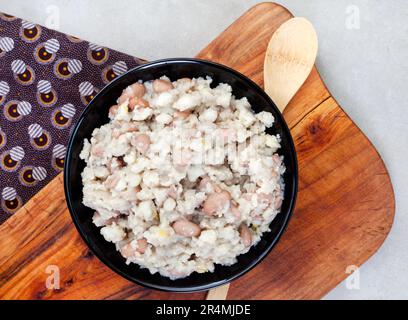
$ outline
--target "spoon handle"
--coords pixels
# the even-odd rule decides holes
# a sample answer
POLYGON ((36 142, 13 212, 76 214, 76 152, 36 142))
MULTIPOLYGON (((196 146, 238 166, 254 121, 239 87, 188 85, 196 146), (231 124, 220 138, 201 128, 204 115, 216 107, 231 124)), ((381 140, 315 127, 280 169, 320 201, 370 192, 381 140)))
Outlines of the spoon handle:
POLYGON ((206 297, 206 300, 226 300, 230 284, 227 284, 210 290, 209 291, 206 297))
POLYGON ((318 41, 316 32, 313 26, 307 19, 299 17, 295 17, 282 24, 274 33, 267 47, 264 63, 264 83, 265 91, 275 103, 281 112, 282 112, 293 97, 308 77, 314 65, 318 48, 318 41))

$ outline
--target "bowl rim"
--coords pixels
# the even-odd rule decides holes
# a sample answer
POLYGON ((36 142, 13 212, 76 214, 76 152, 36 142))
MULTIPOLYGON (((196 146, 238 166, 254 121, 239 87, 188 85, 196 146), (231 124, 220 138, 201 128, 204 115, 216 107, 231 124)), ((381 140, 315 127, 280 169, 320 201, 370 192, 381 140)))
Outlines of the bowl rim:
POLYGON ((194 58, 167 58, 144 63, 129 70, 118 77, 102 88, 88 104, 82 112, 72 131, 67 145, 66 154, 64 161, 63 183, 64 187, 65 198, 69 212, 76 228, 82 239, 93 254, 96 257, 104 264, 118 275, 132 282, 147 288, 162 291, 184 293, 206 291, 216 287, 224 285, 242 276, 251 270, 261 262, 271 251, 278 242, 286 229, 293 214, 296 202, 298 190, 298 161, 293 139, 289 128, 280 111, 272 100, 260 86, 243 74, 225 65, 207 60, 194 58), (283 221, 282 225, 274 238, 268 245, 266 249, 242 270, 222 280, 205 284, 188 287, 159 285, 136 278, 119 269, 107 258, 99 254, 94 247, 93 241, 89 240, 78 218, 79 213, 77 213, 72 204, 69 180, 71 157, 74 141, 78 131, 87 114, 91 109, 94 103, 102 93, 114 86, 116 82, 137 70, 149 69, 151 67, 179 63, 189 63, 209 65, 230 73, 248 83, 249 87, 253 87, 257 90, 257 94, 261 94, 274 110, 275 121, 278 121, 282 127, 282 131, 285 131, 288 137, 288 142, 293 163, 293 174, 289 177, 292 181, 292 196, 289 200, 288 209, 283 221))

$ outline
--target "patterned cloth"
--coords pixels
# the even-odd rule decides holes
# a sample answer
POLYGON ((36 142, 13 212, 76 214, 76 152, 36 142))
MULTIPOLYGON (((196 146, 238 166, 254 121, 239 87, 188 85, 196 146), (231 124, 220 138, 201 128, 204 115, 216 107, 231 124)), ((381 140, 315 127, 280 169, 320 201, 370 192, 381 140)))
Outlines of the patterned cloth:
POLYGON ((98 91, 117 76, 140 64, 141 60, 89 42, 51 30, 36 24, 5 14, 0 13, 0 190, 1 194, 0 225, 7 219, 63 169, 65 152, 70 133, 81 112, 98 91))

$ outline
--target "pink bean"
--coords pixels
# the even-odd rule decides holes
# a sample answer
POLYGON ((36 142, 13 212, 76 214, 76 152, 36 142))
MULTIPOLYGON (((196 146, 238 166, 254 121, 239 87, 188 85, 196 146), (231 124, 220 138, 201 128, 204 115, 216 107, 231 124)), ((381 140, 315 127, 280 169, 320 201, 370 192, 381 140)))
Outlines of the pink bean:
POLYGON ((137 135, 132 137, 131 140, 131 144, 136 147, 136 148, 140 153, 144 154, 149 148, 151 142, 149 136, 145 134, 139 134, 137 135))
POLYGON ((118 101, 118 105, 120 105, 124 103, 131 98, 130 97, 128 94, 124 93, 122 93, 122 95, 118 98, 117 103, 118 101))
POLYGON ((171 185, 168 190, 167 193, 171 198, 176 199, 178 195, 178 194, 176 186, 172 185, 171 185))
POLYGON ((261 194, 257 194, 257 201, 258 201, 264 204, 268 204, 272 202, 274 199, 274 198, 273 194, 267 193, 259 193, 261 194))
POLYGON ((126 88, 124 91, 129 97, 133 97, 142 98, 144 95, 146 91, 146 89, 144 85, 140 83, 134 83, 126 88))
POLYGON ((126 258, 130 258, 130 257, 134 256, 135 252, 135 250, 131 245, 130 243, 129 243, 122 247, 121 252, 122 256, 126 258))
POLYGON ((144 254, 148 246, 147 240, 144 238, 140 239, 138 239, 137 242, 137 247, 136 251, 142 254, 144 254))
POLYGON ((118 107, 118 105, 114 105, 110 107, 109 110, 109 116, 110 118, 114 118, 114 117, 117 113, 119 105, 118 107))
POLYGON ((203 205, 203 212, 207 215, 211 216, 215 215, 219 213, 223 210, 230 205, 231 196, 229 192, 222 190, 221 192, 217 193, 213 193, 208 196, 203 205))
POLYGON ((174 116, 177 119, 181 119, 183 120, 187 118, 191 115, 191 111, 187 110, 185 111, 175 111, 174 116))
POLYGON ((202 191, 206 191, 211 185, 212 187, 211 179, 207 176, 206 176, 202 178, 198 185, 198 190, 204 192, 202 191))
POLYGON ((141 107, 145 108, 150 107, 149 102, 142 98, 134 97, 129 100, 129 106, 128 106, 130 111, 132 111, 137 107, 141 107))
POLYGON ((240 235, 242 242, 243 243, 245 247, 250 247, 252 243, 252 235, 248 227, 245 223, 242 223, 239 228, 240 235))
POLYGON ((144 238, 137 240, 137 247, 135 250, 132 246, 131 243, 126 244, 121 250, 121 254, 126 258, 128 258, 133 257, 138 251, 140 254, 144 254, 148 246, 147 240, 144 238))
POLYGON ((273 161, 278 165, 281 165, 282 162, 280 156, 278 154, 274 154, 272 157, 273 161))
POLYGON ((91 149, 91 154, 94 156, 98 157, 102 157, 104 154, 105 153, 104 148, 95 146, 94 145, 91 149))
POLYGON ((174 230, 176 234, 186 237, 197 237, 199 236, 201 232, 201 228, 196 224, 192 222, 185 219, 180 219, 173 223, 172 227, 174 230))
POLYGON ((126 132, 137 132, 139 130, 139 126, 138 125, 134 123, 124 122, 125 123, 121 124, 121 129, 122 129, 126 132))
POLYGON ((177 80, 177 82, 182 83, 187 83, 191 82, 191 79, 187 77, 183 77, 185 78, 181 78, 177 80))
POLYGON ((280 209, 282 205, 282 200, 283 202, 282 198, 276 198, 274 203, 275 207, 275 209, 279 209, 278 210, 280 209))
POLYGON ((115 188, 118 183, 120 179, 118 176, 117 176, 112 175, 108 177, 105 181, 105 186, 110 189, 115 188))
POLYGON ((153 88, 154 92, 159 93, 160 93, 173 89, 173 87, 172 83, 166 80, 158 79, 157 79, 153 81, 153 88))

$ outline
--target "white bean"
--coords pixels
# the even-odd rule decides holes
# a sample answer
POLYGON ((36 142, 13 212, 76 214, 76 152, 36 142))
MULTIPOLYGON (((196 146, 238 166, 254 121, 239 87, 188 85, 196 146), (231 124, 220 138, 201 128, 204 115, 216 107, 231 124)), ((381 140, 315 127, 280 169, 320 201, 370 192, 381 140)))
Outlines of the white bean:
POLYGON ((164 210, 169 211, 171 211, 175 209, 176 205, 176 203, 174 199, 172 198, 167 198, 164 203, 163 206, 164 210))
POLYGON ((172 122, 173 119, 172 116, 166 113, 162 113, 162 114, 156 116, 156 121, 161 124, 166 125, 172 122))

